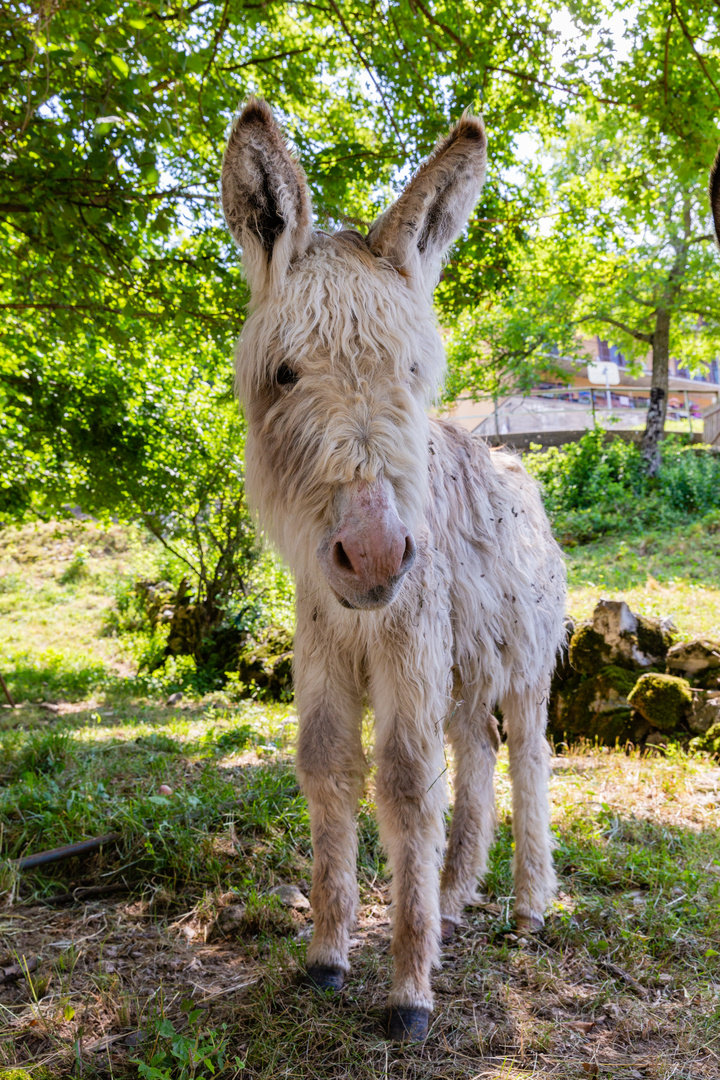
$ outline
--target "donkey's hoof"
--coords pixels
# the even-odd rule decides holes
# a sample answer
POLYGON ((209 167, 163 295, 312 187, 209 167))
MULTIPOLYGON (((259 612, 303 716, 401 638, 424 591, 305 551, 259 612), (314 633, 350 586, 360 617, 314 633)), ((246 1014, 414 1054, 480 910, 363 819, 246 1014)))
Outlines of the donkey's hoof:
POLYGON ((389 1011, 388 1024, 388 1035, 390 1040, 401 1043, 413 1041, 422 1041, 427 1037, 429 1025, 430 1011, 425 1008, 401 1007, 391 1006, 389 1011))
POLYGON ((445 944, 449 943, 452 939, 457 928, 458 924, 449 918, 443 917, 441 919, 441 942, 445 944))
POLYGON ((337 991, 341 990, 344 982, 344 971, 340 968, 331 966, 317 965, 307 967, 305 980, 307 985, 311 986, 314 989, 324 991, 328 990, 337 991))
POLYGON ((515 917, 516 928, 523 933, 537 933, 543 930, 545 924, 543 916, 538 914, 532 914, 528 915, 519 915, 515 917))

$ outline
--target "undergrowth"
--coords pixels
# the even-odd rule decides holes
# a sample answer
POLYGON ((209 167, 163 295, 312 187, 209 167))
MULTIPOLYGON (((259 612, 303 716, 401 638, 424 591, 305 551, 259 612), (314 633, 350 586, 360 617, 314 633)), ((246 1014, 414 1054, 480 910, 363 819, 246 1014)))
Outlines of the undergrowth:
POLYGON ((648 477, 644 469, 639 444, 608 436, 605 429, 597 428, 586 433, 578 442, 525 454, 525 465, 541 484, 547 511, 556 534, 563 544, 585 543, 602 535, 671 528, 694 519, 704 518, 710 527, 720 530, 720 455, 708 446, 688 445, 681 436, 669 435, 661 444, 661 464, 657 477, 648 477))
POLYGON ((584 1075, 583 1063, 598 1063, 598 1076, 627 1077, 617 1061, 659 1080, 683 1074, 683 1063, 693 1061, 692 1077, 711 1079, 715 1063, 708 1050, 720 1033, 720 800, 714 763, 672 748, 664 758, 586 747, 555 761, 552 797, 559 893, 541 936, 521 940, 514 927, 509 769, 503 748, 496 780, 500 818, 480 904, 469 909, 434 978, 437 1008, 425 1047, 391 1048, 382 1039, 383 1004, 390 978, 388 876, 375 822, 372 781, 360 803, 358 867, 361 905, 351 975, 339 999, 316 998, 299 980, 312 913, 283 906, 268 890, 287 881, 309 894, 311 850, 307 809, 286 753, 296 732, 293 712, 250 704, 225 709, 150 710, 106 717, 90 712, 68 716, 51 732, 38 716, 2 733, 0 822, 5 858, 115 830, 123 836, 94 856, 18 874, 6 860, 3 933, 17 955, 40 955, 40 966, 2 998, 17 1021, 0 1047, 0 1063, 33 1067, 35 1017, 58 1066, 47 1074, 55 1080, 73 1068, 75 1040, 109 1039, 104 1072, 86 1049, 86 1075, 175 1080, 193 1077, 264 1080, 342 1075, 364 1080, 397 1073, 422 1080, 466 1080, 506 1061, 513 1077, 584 1075), (148 994, 146 976, 162 959, 160 980, 148 994), (99 887, 99 900, 82 900, 82 888, 99 887), (79 903, 55 902, 75 889, 79 903))

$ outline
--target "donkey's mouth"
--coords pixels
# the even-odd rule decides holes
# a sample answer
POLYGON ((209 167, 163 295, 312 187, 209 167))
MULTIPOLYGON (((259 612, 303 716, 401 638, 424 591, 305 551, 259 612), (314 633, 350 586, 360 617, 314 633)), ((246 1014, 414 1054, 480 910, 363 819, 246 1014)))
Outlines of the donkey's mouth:
POLYGON ((330 586, 333 595, 344 608, 351 610, 372 610, 386 607, 396 598, 404 575, 400 575, 384 585, 378 585, 361 594, 353 594, 352 599, 340 593, 334 587, 330 586))

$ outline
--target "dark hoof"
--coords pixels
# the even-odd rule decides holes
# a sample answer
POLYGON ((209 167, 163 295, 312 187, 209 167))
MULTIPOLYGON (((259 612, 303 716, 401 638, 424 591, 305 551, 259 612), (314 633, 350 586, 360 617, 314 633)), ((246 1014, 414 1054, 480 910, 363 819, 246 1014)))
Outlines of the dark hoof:
POLYGON ((422 1041, 427 1037, 429 1025, 430 1010, 424 1008, 402 1007, 391 1006, 389 1011, 388 1024, 388 1035, 390 1040, 397 1042, 422 1041))
POLYGON ((458 924, 451 920, 444 917, 441 920, 441 940, 443 944, 449 943, 453 937, 458 924))
POLYGON ((344 977, 345 973, 342 969, 330 966, 317 965, 308 967, 306 971, 306 983, 314 989, 324 991, 328 990, 337 991, 341 990, 344 982, 344 977))

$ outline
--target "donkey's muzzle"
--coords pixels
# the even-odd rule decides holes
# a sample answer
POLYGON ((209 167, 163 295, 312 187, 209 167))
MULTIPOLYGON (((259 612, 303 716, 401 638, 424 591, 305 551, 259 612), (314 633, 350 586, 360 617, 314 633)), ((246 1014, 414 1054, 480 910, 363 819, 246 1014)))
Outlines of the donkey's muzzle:
POLYGON ((400 520, 392 502, 382 487, 371 488, 363 486, 349 498, 339 526, 336 531, 321 544, 318 550, 318 558, 330 586, 344 607, 365 609, 383 606, 393 599, 403 578, 413 565, 416 557, 416 545, 413 537, 400 520))

